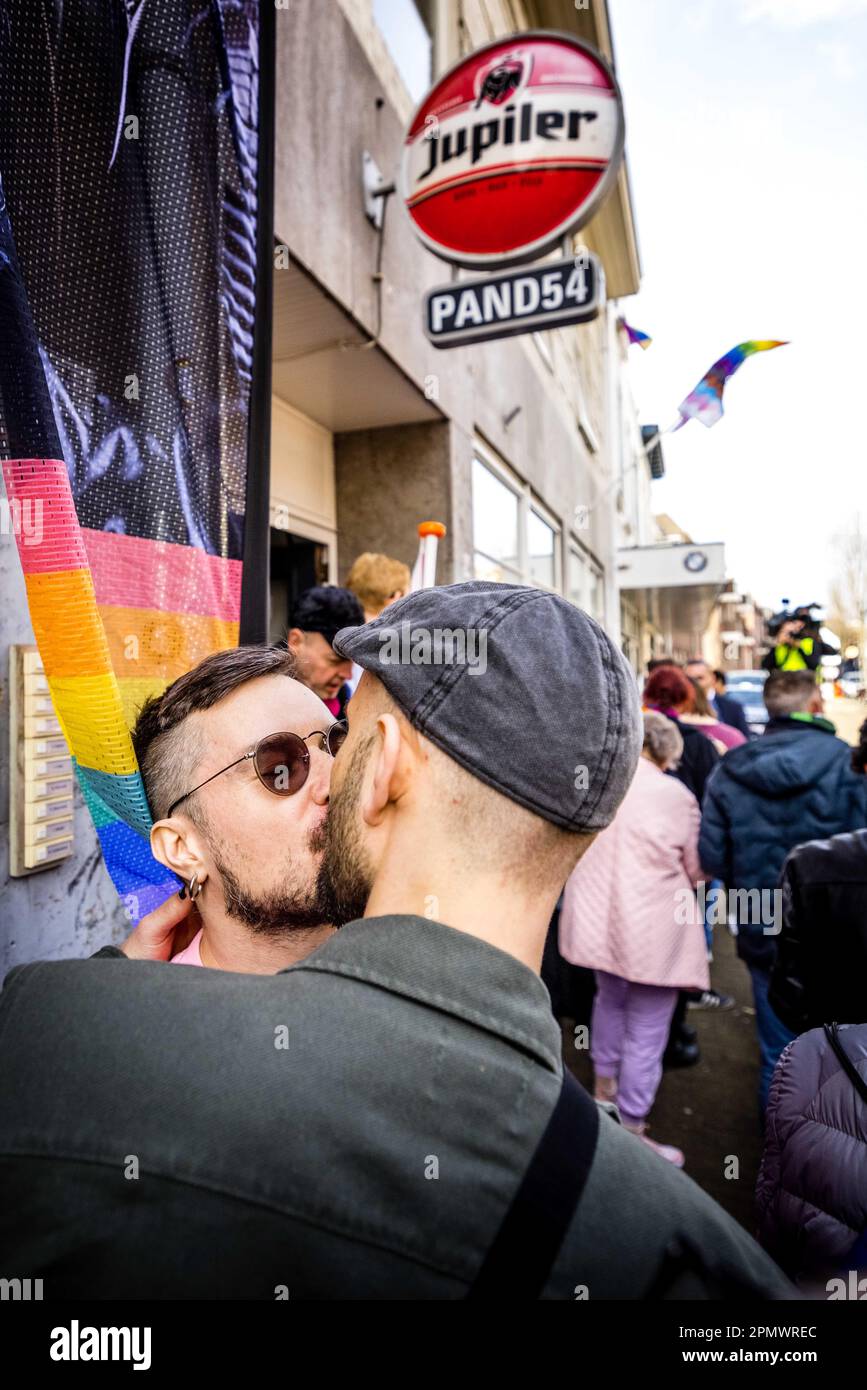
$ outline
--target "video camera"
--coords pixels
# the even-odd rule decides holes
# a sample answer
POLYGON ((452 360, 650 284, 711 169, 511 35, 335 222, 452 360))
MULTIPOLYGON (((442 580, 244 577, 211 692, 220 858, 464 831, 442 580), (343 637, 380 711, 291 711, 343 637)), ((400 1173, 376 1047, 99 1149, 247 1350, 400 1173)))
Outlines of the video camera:
MULTIPOLYGON (((811 636, 818 637, 821 620, 818 614, 823 606, 815 602, 800 606, 791 610, 787 607, 773 615, 767 622, 767 630, 770 637, 775 637, 785 623, 793 621, 799 622, 803 625, 798 636, 805 637, 811 636)), ((783 604, 788 605, 788 599, 783 598, 783 604)))

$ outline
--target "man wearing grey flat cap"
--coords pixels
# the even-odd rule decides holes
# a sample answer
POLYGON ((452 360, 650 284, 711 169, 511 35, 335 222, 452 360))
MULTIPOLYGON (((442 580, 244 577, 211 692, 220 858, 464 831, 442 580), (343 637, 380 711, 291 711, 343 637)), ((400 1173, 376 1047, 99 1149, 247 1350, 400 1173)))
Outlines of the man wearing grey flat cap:
POLYGON ((787 1297, 791 1287, 755 1243, 700 1190, 597 1108, 562 1068, 560 1035, 538 973, 548 920, 564 880, 596 832, 610 822, 635 770, 641 741, 636 685, 620 653, 590 617, 554 595, 536 589, 474 582, 410 594, 369 625, 339 632, 334 647, 365 670, 349 708, 350 733, 335 761, 322 887, 341 930, 300 963, 269 977, 200 970, 195 977, 125 956, 18 968, 0 998, 0 1176, 6 1191, 0 1238, 7 1268, 44 1278, 44 1297, 273 1298, 284 1288, 292 1298, 553 1299, 787 1297), (137 1181, 124 1181, 129 1154, 137 1155, 137 1181))

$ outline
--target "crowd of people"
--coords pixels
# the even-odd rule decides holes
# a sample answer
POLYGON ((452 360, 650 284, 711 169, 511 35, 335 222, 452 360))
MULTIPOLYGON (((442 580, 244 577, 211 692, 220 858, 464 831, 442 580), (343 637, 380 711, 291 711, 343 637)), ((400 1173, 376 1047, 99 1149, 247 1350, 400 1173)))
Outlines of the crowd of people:
POLYGON ((285 644, 216 652, 143 707, 133 737, 154 820, 151 850, 181 881, 180 893, 91 960, 42 963, 12 971, 0 997, 0 1162, 7 1198, 0 1212, 0 1247, 19 1274, 44 1277, 49 1297, 274 1297, 278 1287, 302 1297, 790 1298, 793 1285, 851 1264, 867 1230, 867 1007, 862 1003, 867 953, 867 723, 854 754, 824 716, 812 672, 784 670, 767 677, 768 731, 754 739, 720 674, 701 662, 654 661, 641 694, 623 655, 587 614, 548 591, 480 581, 409 593, 409 571, 385 556, 362 555, 343 589, 326 585, 299 596, 285 644), (711 988, 713 930, 733 928, 754 989, 767 1143, 759 1190, 762 1248, 683 1173, 684 1153, 647 1133, 663 1067, 697 1060, 688 1009, 729 1010, 734 1001, 711 988), (587 990, 595 1106, 564 1067, 551 971, 553 918, 560 956, 587 990), (381 660, 383 635, 398 621, 421 631, 485 631, 484 678, 468 679, 466 665, 381 660), (823 1163, 803 1161, 803 1146, 820 1143, 823 1163))
MULTIPOLYGON (((767 1141, 758 1190, 761 1230, 768 1247, 795 1278, 810 1278, 846 1256, 867 1229, 867 1084, 861 1077, 867 1047, 867 721, 854 750, 840 738, 825 713, 815 671, 804 664, 771 669, 762 692, 769 719, 761 736, 751 734, 739 704, 725 696, 725 674, 697 658, 682 666, 672 660, 651 661, 643 693, 644 740, 638 771, 610 827, 601 833, 569 877, 556 923, 562 960, 595 978, 590 1035, 596 1099, 616 1102, 624 1123, 666 1159, 682 1167, 683 1152, 645 1133, 665 1064, 686 1065, 699 1059, 694 1033, 683 1022, 688 1007, 727 1010, 735 1001, 709 988, 714 926, 730 928, 751 984, 760 1065, 759 1114, 767 1141)), ((568 991, 577 1017, 587 1006, 586 978, 583 1001, 574 981, 568 991)))

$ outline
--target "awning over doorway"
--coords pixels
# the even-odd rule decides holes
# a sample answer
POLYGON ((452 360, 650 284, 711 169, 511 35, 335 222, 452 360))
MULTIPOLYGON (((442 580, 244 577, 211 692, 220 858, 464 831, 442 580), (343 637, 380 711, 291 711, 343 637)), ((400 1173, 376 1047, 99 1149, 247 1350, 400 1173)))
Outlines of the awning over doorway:
POLYGON ((274 271, 273 393, 334 433, 442 419, 441 412, 379 346, 367 346, 371 336, 296 262, 289 257, 289 264, 274 271))
POLYGON ((617 585, 624 598, 635 606, 642 620, 649 622, 663 637, 667 651, 679 659, 701 651, 701 639, 707 627, 715 602, 725 586, 725 550, 724 543, 663 544, 619 549, 617 555, 617 585))

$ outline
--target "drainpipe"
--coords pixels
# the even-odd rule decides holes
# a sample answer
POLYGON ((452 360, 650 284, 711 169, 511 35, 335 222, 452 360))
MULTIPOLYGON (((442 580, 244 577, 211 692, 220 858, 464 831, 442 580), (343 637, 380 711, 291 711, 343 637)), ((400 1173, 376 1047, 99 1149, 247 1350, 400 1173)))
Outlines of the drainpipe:
POLYGON ((603 529, 607 528, 608 545, 610 558, 605 571, 605 630, 619 648, 622 642, 617 557, 619 539, 617 521, 617 482, 621 469, 621 456, 620 421, 617 406, 617 372, 619 368, 617 351, 615 306, 608 298, 606 292, 604 309, 603 362, 605 389, 605 452, 608 474, 608 495, 605 500, 608 516, 601 519, 603 529))

